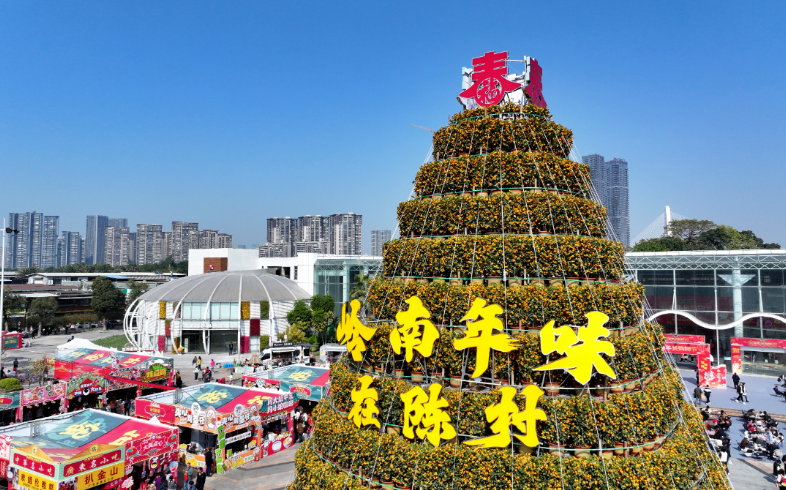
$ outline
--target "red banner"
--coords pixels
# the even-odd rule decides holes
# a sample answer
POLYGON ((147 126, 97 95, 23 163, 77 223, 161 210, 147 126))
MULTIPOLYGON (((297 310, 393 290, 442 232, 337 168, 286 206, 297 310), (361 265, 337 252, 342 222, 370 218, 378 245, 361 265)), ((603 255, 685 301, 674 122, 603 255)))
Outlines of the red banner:
POLYGON ((137 399, 135 407, 135 416, 145 419, 149 419, 156 416, 160 422, 173 425, 175 424, 175 406, 166 404, 162 404, 143 399, 137 399))
POLYGON ((123 458, 123 454, 122 450, 116 450, 111 452, 95 456, 86 457, 78 462, 68 464, 63 467, 63 476, 68 478, 84 472, 91 471, 104 466, 120 462, 123 458))
POLYGON ((667 342, 690 343, 705 343, 705 336, 701 335, 682 335, 664 334, 664 337, 667 342))
POLYGON ((38 461, 24 455, 18 454, 13 454, 13 464, 18 467, 24 468, 46 476, 50 478, 56 478, 57 476, 55 466, 49 463, 38 461))
POLYGON ((140 461, 146 460, 165 453, 169 453, 177 449, 178 437, 177 428, 168 433, 154 434, 148 437, 126 443, 126 465, 133 464, 140 461))
POLYGON ((709 354, 709 344, 690 344, 682 343, 666 342, 664 348, 664 352, 668 353, 677 354, 698 355, 705 353, 709 354))

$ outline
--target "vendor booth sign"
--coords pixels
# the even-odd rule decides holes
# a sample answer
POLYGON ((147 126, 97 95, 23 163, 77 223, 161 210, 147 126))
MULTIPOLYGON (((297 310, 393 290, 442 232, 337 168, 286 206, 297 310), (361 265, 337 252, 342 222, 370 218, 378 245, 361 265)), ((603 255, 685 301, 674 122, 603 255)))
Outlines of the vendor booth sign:
POLYGON ((102 393, 106 384, 106 380, 99 375, 91 373, 87 373, 67 382, 67 397, 72 398, 78 396, 85 396, 96 393, 102 393))
POLYGON ((161 423, 175 424, 175 406, 166 404, 163 404, 144 399, 137 399, 135 405, 135 415, 140 418, 149 419, 156 416, 161 423))
POLYGON ((10 392, 12 393, 0 394, 0 410, 6 410, 18 408, 20 405, 20 392, 10 392))
POLYGON ((132 464, 171 452, 177 450, 178 442, 178 434, 176 429, 168 434, 154 434, 152 436, 126 443, 126 464, 132 464))
POLYGON ((21 404, 25 406, 57 400, 61 400, 65 395, 67 387, 66 383, 56 382, 50 382, 45 385, 23 390, 21 392, 21 404))
POLYGON ((40 476, 23 470, 18 470, 18 486, 33 490, 58 490, 58 483, 54 480, 47 479, 40 476))

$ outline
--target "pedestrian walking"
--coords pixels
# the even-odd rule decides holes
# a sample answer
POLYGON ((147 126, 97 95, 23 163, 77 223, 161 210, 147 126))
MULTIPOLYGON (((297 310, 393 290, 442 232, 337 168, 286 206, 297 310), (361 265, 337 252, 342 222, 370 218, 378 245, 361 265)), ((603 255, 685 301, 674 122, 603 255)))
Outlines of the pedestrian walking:
POLYGON ((709 405, 710 401, 711 389, 708 383, 706 383, 704 388, 703 390, 706 400, 706 404, 709 405))
POLYGON ((131 408, 132 403, 130 399, 128 398, 127 398, 124 403, 123 410, 124 408, 124 415, 129 417, 131 408))
POLYGON ((197 362, 197 356, 195 355, 192 360, 192 366, 195 366, 197 362))
POLYGON ((738 391, 739 395, 737 400, 743 403, 743 404, 747 404, 748 400, 746 388, 746 383, 744 382, 740 382, 739 385, 739 389, 738 391))
POLYGON ((702 396, 703 392, 700 386, 697 385, 694 390, 693 393, 694 397, 694 401, 697 407, 701 402, 702 400, 702 396))
POLYGON ((696 384, 699 385, 700 383, 699 369, 697 368, 695 371, 696 380, 696 384))
POLYGON ((737 391, 739 386, 740 378, 738 374, 738 373, 735 372, 732 377, 732 379, 734 386, 735 391, 737 391))
POLYGON ((194 380, 197 381, 198 381, 199 374, 200 372, 200 368, 197 366, 196 366, 193 371, 194 375, 194 380))
POLYGON ((201 371, 202 360, 201 356, 199 356, 197 362, 197 366, 201 371))
POLYGON ((183 383, 181 375, 178 370, 176 374, 176 379, 175 383, 177 388, 181 389, 183 385, 183 383))
POLYGON ((233 342, 230 342, 228 346, 229 354, 229 356, 232 356, 233 350, 233 342))
POLYGON ((214 370, 215 368, 215 360, 213 359, 211 359, 211 363, 210 364, 211 370, 214 370))

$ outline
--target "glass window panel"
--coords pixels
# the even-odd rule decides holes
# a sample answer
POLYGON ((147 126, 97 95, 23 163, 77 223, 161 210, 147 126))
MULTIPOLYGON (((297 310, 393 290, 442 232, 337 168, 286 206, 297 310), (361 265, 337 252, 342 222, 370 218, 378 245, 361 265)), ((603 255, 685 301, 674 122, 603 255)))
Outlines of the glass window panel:
POLYGON ((733 311, 733 301, 732 297, 733 293, 733 287, 718 287, 717 290, 718 311, 733 311))
POLYGON ((637 270, 637 279, 641 284, 646 285, 655 285, 655 271, 649 270, 637 270))
POLYGON ((190 319, 191 310, 190 303, 183 303, 181 306, 181 318, 186 319, 190 319))
POLYGON ((758 288, 748 288, 742 287, 742 308, 744 312, 760 312, 759 303, 759 292, 758 288))
MULTIPOLYGON (((695 287, 694 291, 695 311, 700 312, 715 312, 715 292, 713 287, 695 287)), ((714 313, 713 315, 713 324, 714 322, 714 313)))
POLYGON ((677 309, 684 310, 696 310, 695 305, 694 288, 690 287, 676 287, 676 299, 677 309))
POLYGON ((659 270, 654 272, 654 284, 659 285, 673 285, 674 283, 673 270, 659 270))
POLYGON ((754 276, 742 285, 748 287, 759 287, 759 273, 758 269, 743 269, 740 273, 744 276, 754 276))
POLYGON ((761 286, 781 286, 784 284, 783 279, 783 270, 760 270, 761 280, 761 286))
POLYGON ((220 303, 210 303, 210 317, 209 317, 211 321, 219 320, 220 318, 220 303))
POLYGON ((235 320, 239 318, 239 304, 236 302, 231 302, 233 303, 228 303, 229 305, 230 312, 228 318, 231 319, 235 320))
POLYGON ((651 308, 658 310, 671 309, 673 301, 673 287, 664 287, 646 286, 645 289, 646 296, 651 308))
POLYGON ((675 272, 677 285, 689 285, 698 286, 702 285, 709 286, 714 286, 714 272, 711 270, 677 270, 675 272))
POLYGON ((220 303, 220 319, 222 320, 226 320, 230 319, 230 303, 220 303))
POLYGON ((716 284, 719 286, 726 286, 730 284, 721 278, 721 276, 730 276, 733 272, 730 270, 718 269, 714 272, 716 272, 716 284))
POLYGON ((763 309, 764 312, 773 313, 782 313, 785 311, 784 306, 784 298, 786 290, 782 288, 768 288, 764 287, 761 291, 762 295, 763 309))
POLYGON ((202 320, 205 319, 207 306, 207 303, 195 303, 195 304, 197 315, 195 318, 202 320))

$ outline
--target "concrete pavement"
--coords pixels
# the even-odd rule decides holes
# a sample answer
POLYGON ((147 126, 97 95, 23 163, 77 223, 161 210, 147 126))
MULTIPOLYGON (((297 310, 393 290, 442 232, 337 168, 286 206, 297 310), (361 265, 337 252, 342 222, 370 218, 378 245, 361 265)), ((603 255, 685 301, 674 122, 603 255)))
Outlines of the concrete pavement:
POLYGON ((259 461, 231 471, 224 475, 214 475, 207 479, 205 490, 284 490, 289 482, 294 481, 294 460, 295 454, 300 445, 296 443, 293 447, 262 459, 259 461))

